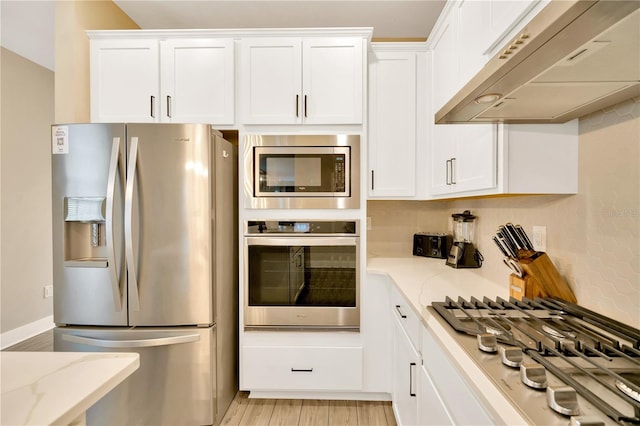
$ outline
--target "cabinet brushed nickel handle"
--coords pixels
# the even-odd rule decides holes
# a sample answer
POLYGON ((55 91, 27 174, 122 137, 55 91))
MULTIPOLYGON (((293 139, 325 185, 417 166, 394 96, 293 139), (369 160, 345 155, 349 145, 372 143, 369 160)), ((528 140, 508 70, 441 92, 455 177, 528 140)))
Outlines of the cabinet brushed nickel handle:
POLYGON ((446 160, 445 171, 446 169, 446 185, 451 185, 450 176, 451 162, 450 158, 449 160, 446 160))
POLYGON ((307 118, 307 95, 304 95, 304 117, 307 118))
POLYGON ((373 191, 375 186, 374 183, 374 170, 371 170, 371 188, 373 191))
POLYGON ((155 118, 154 103, 155 105, 155 96, 150 96, 150 114, 152 118, 155 118))
POLYGON ((410 367, 409 372, 409 391, 410 397, 416 397, 416 393, 414 392, 413 391, 413 370, 416 365, 417 364, 413 362, 408 366, 410 367))
POLYGON ((407 317, 407 315, 403 314, 400 309, 400 305, 396 305, 395 307, 397 311, 401 318, 406 319, 407 317))
POLYGON ((167 96, 166 98, 167 108, 167 115, 170 119, 171 117, 171 96, 167 96))
POLYGON ((455 170, 455 164, 456 158, 454 157, 455 158, 451 158, 451 184, 456 184, 455 175, 456 175, 455 170))
POLYGON ((299 117, 299 95, 296 95, 295 103, 296 117, 299 117))
POLYGON ((291 368, 291 372, 312 372, 313 370, 313 368, 305 369, 297 369, 291 368))

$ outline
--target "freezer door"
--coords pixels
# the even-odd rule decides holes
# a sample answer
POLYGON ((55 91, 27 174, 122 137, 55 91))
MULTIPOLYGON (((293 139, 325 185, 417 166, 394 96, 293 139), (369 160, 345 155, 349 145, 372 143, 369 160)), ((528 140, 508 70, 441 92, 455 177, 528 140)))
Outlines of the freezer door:
POLYGON ((129 320, 131 326, 204 325, 213 323, 212 255, 213 185, 213 150, 211 146, 210 125, 152 124, 131 124, 127 128, 128 148, 127 180, 124 211, 125 245, 129 283, 129 320))
POLYGON ((54 328, 54 351, 89 352, 136 352, 140 354, 140 368, 86 412, 88 425, 212 425, 215 419, 215 327, 203 328, 184 327, 171 329, 132 329, 128 330, 79 328, 54 328))
POLYGON ((126 274, 124 267, 123 222, 126 128, 121 124, 75 124, 52 126, 52 198, 54 321, 59 324, 88 325, 127 325, 126 274))

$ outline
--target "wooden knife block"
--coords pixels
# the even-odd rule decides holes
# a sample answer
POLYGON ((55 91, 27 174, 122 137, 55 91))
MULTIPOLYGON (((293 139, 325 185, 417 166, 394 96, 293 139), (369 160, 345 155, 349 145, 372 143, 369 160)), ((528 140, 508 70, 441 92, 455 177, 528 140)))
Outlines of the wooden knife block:
POLYGON ((577 299, 569 286, 559 273, 546 253, 542 252, 538 252, 527 258, 519 259, 519 262, 524 272, 524 290, 522 294, 529 298, 528 292, 531 294, 538 294, 542 297, 549 296, 556 296, 569 302, 576 303, 577 299))
POLYGON ((549 296, 540 285, 535 278, 527 275, 520 277, 512 273, 509 278, 509 296, 521 301, 523 297, 531 299, 538 297, 547 297, 549 296))

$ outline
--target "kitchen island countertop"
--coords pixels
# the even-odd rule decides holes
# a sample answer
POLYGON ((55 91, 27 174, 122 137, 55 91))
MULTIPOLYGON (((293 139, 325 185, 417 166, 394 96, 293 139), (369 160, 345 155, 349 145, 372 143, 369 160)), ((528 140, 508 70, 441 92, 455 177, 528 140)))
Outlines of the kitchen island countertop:
POLYGON ((523 415, 483 372, 452 337, 453 330, 437 315, 432 315, 427 308, 433 302, 444 301, 447 296, 455 299, 460 296, 468 300, 472 296, 481 299, 485 296, 492 298, 499 297, 508 299, 509 295, 508 281, 501 285, 482 277, 473 269, 457 269, 447 266, 445 260, 412 256, 386 257, 375 257, 369 256, 367 260, 367 274, 383 274, 389 277, 412 306, 426 328, 432 332, 440 342, 443 350, 449 354, 450 359, 464 378, 468 385, 475 389, 475 394, 491 412, 492 416, 498 424, 515 425, 524 425, 529 423, 523 415))
POLYGON ((30 352, 0 352, 1 376, 0 380, 1 392, 0 408, 1 414, 0 421, 1 425, 52 425, 85 424, 85 411, 139 368, 139 354, 135 353, 30 352))

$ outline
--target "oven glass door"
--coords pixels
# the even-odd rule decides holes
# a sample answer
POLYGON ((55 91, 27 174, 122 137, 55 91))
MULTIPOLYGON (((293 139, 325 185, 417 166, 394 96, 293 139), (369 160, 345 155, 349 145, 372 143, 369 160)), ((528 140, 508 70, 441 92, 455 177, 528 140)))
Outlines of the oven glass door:
POLYGON ((275 196, 280 197, 284 194, 288 197, 302 196, 333 197, 350 196, 350 186, 349 182, 350 164, 349 147, 256 147, 254 156, 255 195, 263 197, 275 196))
POLYGON ((358 237, 304 237, 300 238, 282 237, 246 237, 245 294, 245 325, 256 326, 283 326, 287 325, 306 326, 354 326, 359 324, 358 237))

